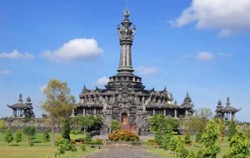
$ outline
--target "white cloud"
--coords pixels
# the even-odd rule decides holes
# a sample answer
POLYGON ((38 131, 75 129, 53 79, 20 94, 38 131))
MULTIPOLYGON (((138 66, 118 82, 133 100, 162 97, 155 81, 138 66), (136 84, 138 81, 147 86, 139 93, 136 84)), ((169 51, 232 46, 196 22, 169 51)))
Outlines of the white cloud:
POLYGON ((15 59, 34 59, 34 56, 32 54, 28 53, 21 53, 17 50, 13 50, 11 53, 7 53, 7 52, 0 53, 0 58, 15 59))
POLYGON ((97 85, 101 86, 105 85, 109 82, 109 78, 104 76, 100 78, 99 78, 96 83, 97 85))
POLYGON ((8 70, 0 70, 0 75, 9 75, 11 72, 8 70))
POLYGON ((158 72, 158 69, 154 67, 145 67, 141 66, 135 69, 139 74, 144 75, 148 75, 153 74, 158 72))
POLYGON ((84 59, 94 57, 100 55, 102 51, 103 50, 99 48, 98 45, 97 41, 94 39, 78 38, 80 39, 73 39, 68 42, 63 44, 59 49, 52 51, 47 51, 43 53, 43 56, 47 58, 52 61, 68 61, 78 59, 84 59))
POLYGON ((180 27, 188 24, 192 22, 196 22, 196 27, 200 29, 219 29, 220 31, 219 35, 222 36, 227 36, 240 31, 246 30, 250 30, 250 16, 249 12, 250 8, 250 0, 192 0, 192 2, 191 6, 183 11, 181 16, 171 23, 175 26, 180 27))
POLYGON ((43 93, 45 89, 47 86, 47 84, 39 87, 39 91, 43 93))
POLYGON ((200 52, 195 56, 196 58, 197 59, 201 61, 211 61, 213 58, 213 54, 209 52, 200 52))

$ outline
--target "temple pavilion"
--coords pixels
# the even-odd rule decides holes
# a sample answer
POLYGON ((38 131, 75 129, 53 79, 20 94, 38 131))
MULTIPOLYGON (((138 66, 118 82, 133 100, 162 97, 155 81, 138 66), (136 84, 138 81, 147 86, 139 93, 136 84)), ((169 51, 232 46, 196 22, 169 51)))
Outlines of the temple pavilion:
POLYGON ((216 108, 216 117, 219 118, 227 120, 234 120, 235 118, 235 114, 242 109, 237 109, 231 106, 230 99, 228 96, 226 106, 223 106, 221 100, 219 100, 216 108))
POLYGON ((12 114, 11 118, 35 118, 35 116, 33 110, 32 110, 33 108, 31 100, 30 96, 29 98, 28 96, 25 103, 24 103, 22 98, 22 94, 20 94, 18 100, 18 102, 12 105, 6 105, 13 110, 13 114, 12 114))
POLYGON ((124 20, 117 27, 120 45, 120 60, 116 75, 110 77, 108 82, 104 89, 96 87, 93 91, 84 86, 80 95, 80 100, 77 104, 75 109, 72 115, 100 115, 105 119, 101 130, 101 134, 106 134, 110 132, 111 123, 113 119, 120 121, 122 124, 122 128, 134 131, 141 135, 149 135, 149 129, 148 118, 153 115, 158 114, 162 114, 166 116, 178 118, 184 117, 188 115, 192 115, 194 113, 192 100, 187 92, 187 94, 184 100, 179 106, 174 99, 172 93, 168 91, 166 87, 159 91, 155 90, 154 88, 150 89, 145 89, 141 77, 135 75, 132 65, 132 49, 131 49, 136 30, 136 26, 131 23, 129 19, 130 14, 129 10, 124 10, 124 20))

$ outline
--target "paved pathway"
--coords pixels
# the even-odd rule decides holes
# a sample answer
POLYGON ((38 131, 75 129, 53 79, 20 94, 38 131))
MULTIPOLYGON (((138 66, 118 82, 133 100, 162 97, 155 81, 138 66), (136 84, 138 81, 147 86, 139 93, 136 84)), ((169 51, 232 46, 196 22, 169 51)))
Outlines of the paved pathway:
POLYGON ((124 148, 117 148, 113 149, 102 149, 98 152, 94 153, 84 157, 85 158, 161 158, 157 155, 152 153, 150 153, 142 149, 124 148))

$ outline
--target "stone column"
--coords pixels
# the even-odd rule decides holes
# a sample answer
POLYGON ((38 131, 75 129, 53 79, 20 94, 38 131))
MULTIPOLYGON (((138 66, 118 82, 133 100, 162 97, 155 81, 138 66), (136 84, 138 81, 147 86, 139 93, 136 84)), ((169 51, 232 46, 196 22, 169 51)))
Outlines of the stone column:
POLYGON ((166 116, 166 109, 162 109, 164 110, 164 116, 166 116))
POLYGON ((175 109, 174 112, 174 117, 177 117, 177 109, 175 109))
POLYGON ((96 108, 94 108, 94 115, 96 115, 96 108))
POLYGON ((235 119, 235 113, 232 113, 232 119, 235 119))
POLYGON ((155 109, 153 109, 153 115, 155 115, 155 109))
POLYGON ((86 113, 85 108, 83 108, 83 115, 87 114, 86 113))

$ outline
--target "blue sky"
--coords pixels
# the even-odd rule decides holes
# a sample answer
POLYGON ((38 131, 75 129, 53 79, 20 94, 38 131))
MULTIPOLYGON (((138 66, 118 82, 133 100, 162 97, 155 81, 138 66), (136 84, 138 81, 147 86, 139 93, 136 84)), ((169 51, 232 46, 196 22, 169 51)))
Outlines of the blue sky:
MULTIPOLYGON (((250 18, 249 14, 250 0, 219 0, 215 1, 207 0, 190 0, 184 1, 168 0, 148 1, 138 0, 129 2, 129 8, 131 12, 131 21, 137 26, 137 30, 132 49, 133 63, 136 75, 141 76, 143 82, 147 89, 154 88, 161 91, 165 85, 169 91, 173 93, 174 98, 180 104, 188 91, 193 101, 196 109, 206 107, 214 110, 220 98, 225 105, 227 96, 231 98, 232 106, 243 109, 236 116, 241 121, 249 121, 250 91, 250 52, 250 18)), ((73 94, 77 99, 84 84, 89 88, 94 90, 95 86, 103 87, 108 77, 114 75, 118 67, 120 49, 116 27, 123 19, 123 12, 127 4, 126 0, 111 0, 107 1, 95 0, 88 1, 84 0, 62 0, 58 1, 44 0, 0 0, 0 117, 10 116, 13 112, 5 105, 16 103, 19 93, 23 94, 24 98, 31 97, 36 115, 40 116, 42 111, 39 107, 44 100, 41 90, 52 78, 67 82, 73 94)))

